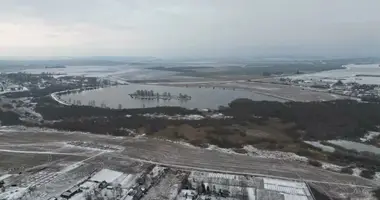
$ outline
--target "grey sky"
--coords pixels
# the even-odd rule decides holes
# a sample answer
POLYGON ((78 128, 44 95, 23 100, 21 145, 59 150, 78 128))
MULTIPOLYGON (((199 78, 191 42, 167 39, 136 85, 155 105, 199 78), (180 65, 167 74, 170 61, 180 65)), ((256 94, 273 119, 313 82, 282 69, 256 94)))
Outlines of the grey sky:
POLYGON ((0 0, 0 56, 49 56, 62 55, 67 56, 110 55, 157 56, 215 56, 267 54, 300 54, 304 53, 313 54, 350 54, 373 55, 380 50, 380 0, 149 0, 0 0))

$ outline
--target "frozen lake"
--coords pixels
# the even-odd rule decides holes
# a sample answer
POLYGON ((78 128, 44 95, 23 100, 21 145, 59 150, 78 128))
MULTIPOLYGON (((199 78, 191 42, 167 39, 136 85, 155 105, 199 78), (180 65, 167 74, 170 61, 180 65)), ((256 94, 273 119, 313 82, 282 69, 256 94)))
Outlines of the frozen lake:
POLYGON ((375 84, 380 85, 380 69, 379 64, 356 65, 351 64, 344 66, 345 68, 335 70, 325 71, 309 74, 304 74, 290 77, 294 79, 297 78, 297 79, 312 80, 322 80, 328 82, 336 82, 337 80, 341 80, 344 82, 356 82, 362 84, 375 84), (379 76, 375 77, 359 76, 361 75, 366 75, 379 76))
POLYGON ((123 85, 84 92, 76 94, 62 95, 61 98, 66 101, 74 101, 80 100, 83 105, 87 105, 89 101, 95 100, 97 106, 99 106, 103 103, 112 108, 118 108, 119 103, 124 108, 138 108, 164 106, 179 106, 187 108, 203 108, 216 109, 222 105, 227 105, 233 100, 239 98, 248 98, 259 101, 263 100, 274 101, 283 101, 283 100, 242 90, 229 90, 192 87, 192 88, 151 85, 129 84, 131 85, 123 85), (173 95, 177 95, 180 93, 189 95, 193 98, 188 101, 182 101, 173 99, 171 100, 148 100, 134 99, 129 96, 130 93, 133 93, 137 90, 152 90, 156 93, 170 92, 173 95))

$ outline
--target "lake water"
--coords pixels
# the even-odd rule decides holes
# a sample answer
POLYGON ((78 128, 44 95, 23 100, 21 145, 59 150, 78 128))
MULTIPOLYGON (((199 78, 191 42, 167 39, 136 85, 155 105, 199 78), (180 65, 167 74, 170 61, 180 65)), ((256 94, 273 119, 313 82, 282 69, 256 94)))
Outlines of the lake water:
POLYGON ((330 152, 334 152, 335 150, 335 148, 333 147, 321 144, 319 141, 305 141, 305 143, 309 144, 315 147, 322 149, 323 151, 330 152))
POLYGON ((328 142, 332 143, 333 144, 338 145, 344 148, 349 149, 353 149, 359 151, 366 151, 378 154, 380 154, 380 148, 370 145, 361 143, 344 140, 329 140, 328 142))
POLYGON ((206 88, 191 87, 187 88, 183 87, 176 87, 152 85, 131 84, 129 85, 123 85, 95 90, 87 91, 76 94, 62 95, 60 99, 67 101, 81 100, 82 105, 87 105, 90 100, 95 100, 97 106, 99 106, 103 103, 112 108, 117 108, 120 103, 123 108, 138 108, 164 106, 179 106, 187 108, 201 108, 216 109, 222 105, 227 105, 233 100, 239 98, 249 98, 258 101, 266 100, 271 101, 285 101, 280 99, 242 90, 229 90, 206 88), (130 93, 133 93, 137 90, 152 90, 156 93, 170 92, 173 95, 177 95, 180 93, 189 95, 193 98, 188 101, 182 101, 173 99, 168 101, 162 100, 146 100, 134 99, 129 96, 130 93))

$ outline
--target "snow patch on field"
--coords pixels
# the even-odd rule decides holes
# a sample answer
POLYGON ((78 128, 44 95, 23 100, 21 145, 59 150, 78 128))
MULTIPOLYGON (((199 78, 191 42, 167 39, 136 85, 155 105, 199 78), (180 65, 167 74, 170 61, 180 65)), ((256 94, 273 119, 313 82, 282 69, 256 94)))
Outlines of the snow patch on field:
POLYGON ((133 186, 133 184, 137 181, 135 180, 139 177, 138 176, 137 174, 128 174, 120 183, 123 189, 124 188, 128 188, 128 189, 133 186))
POLYGON ((11 174, 5 174, 1 176, 0 177, 0 181, 4 180, 12 176, 11 174))
POLYGON ((343 167, 341 166, 336 165, 334 164, 322 162, 322 168, 328 170, 336 172, 340 172, 343 167))
POLYGON ((108 152, 117 151, 121 151, 125 149, 121 146, 113 145, 98 143, 90 142, 76 141, 72 141, 70 142, 66 142, 65 145, 66 147, 73 148, 79 148, 96 151, 103 151, 108 152))
POLYGON ((229 119, 234 117, 231 116, 225 116, 224 114, 220 113, 217 113, 213 114, 207 117, 214 119, 229 119))
POLYGON ((188 115, 177 115, 171 116, 163 114, 155 114, 145 113, 147 114, 142 114, 141 116, 149 118, 163 118, 171 120, 201 120, 205 118, 204 116, 200 115, 194 115, 196 114, 188 115))
POLYGON ((23 197, 26 193, 27 189, 26 188, 12 187, 13 188, 8 188, 5 192, 1 193, 0 194, 0 199, 13 200, 19 199, 23 197))
POLYGON ((275 151, 261 150, 254 147, 250 145, 248 145, 244 146, 244 148, 248 153, 249 155, 253 156, 257 156, 261 157, 274 159, 289 160, 296 161, 305 162, 309 161, 307 157, 300 156, 294 153, 289 152, 275 151))
POLYGON ((105 182, 110 183, 112 182, 122 175, 124 174, 121 172, 115 171, 108 169, 102 169, 102 170, 95 174, 90 180, 95 181, 101 182, 103 181, 107 181, 105 182))
POLYGON ((234 118, 231 116, 225 116, 224 114, 220 113, 215 113, 205 116, 195 114, 187 115, 173 115, 173 116, 162 114, 157 113, 151 114, 152 113, 148 113, 144 114, 140 114, 139 116, 141 116, 149 118, 162 118, 172 120, 202 120, 206 118, 217 119, 227 119, 234 118))
POLYGON ((380 132, 377 132, 372 131, 368 132, 366 135, 365 134, 363 138, 360 138, 361 143, 362 142, 366 142, 369 141, 374 138, 380 135, 380 132))
POLYGON ((214 150, 225 153, 234 154, 239 154, 237 153, 231 149, 221 148, 215 145, 209 145, 206 149, 210 150, 214 150))
POLYGON ((373 180, 377 182, 380 182, 380 172, 376 172, 373 180))
POLYGON ((353 174, 351 175, 356 176, 360 176, 360 174, 362 170, 358 168, 353 168, 353 174))
POLYGON ((162 172, 163 173, 166 168, 164 167, 159 166, 155 166, 152 170, 151 172, 152 174, 152 178, 159 176, 162 172))

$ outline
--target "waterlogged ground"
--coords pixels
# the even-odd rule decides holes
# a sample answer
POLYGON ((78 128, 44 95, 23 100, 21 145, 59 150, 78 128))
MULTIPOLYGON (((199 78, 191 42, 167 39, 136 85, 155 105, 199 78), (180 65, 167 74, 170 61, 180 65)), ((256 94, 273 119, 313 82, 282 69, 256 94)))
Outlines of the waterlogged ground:
POLYGON ((188 87, 176 87, 152 85, 129 84, 131 85, 124 85, 96 90, 88 91, 82 93, 66 95, 61 96, 61 99, 67 101, 71 100, 71 102, 80 100, 83 105, 87 105, 89 101, 94 100, 99 107, 104 102, 108 107, 117 108, 120 103, 123 108, 138 108, 162 106, 179 106, 187 108, 201 108, 217 109, 218 106, 225 105, 238 98, 248 98, 259 101, 263 100, 274 101, 283 101, 283 100, 252 92, 240 90, 227 89, 217 88, 213 89, 212 87, 208 88, 188 87), (191 100, 183 101, 174 99, 170 100, 148 100, 134 99, 129 96, 130 93, 133 93, 137 90, 152 90, 156 93, 170 92, 173 95, 179 95, 179 93, 186 94, 192 96, 191 100))

